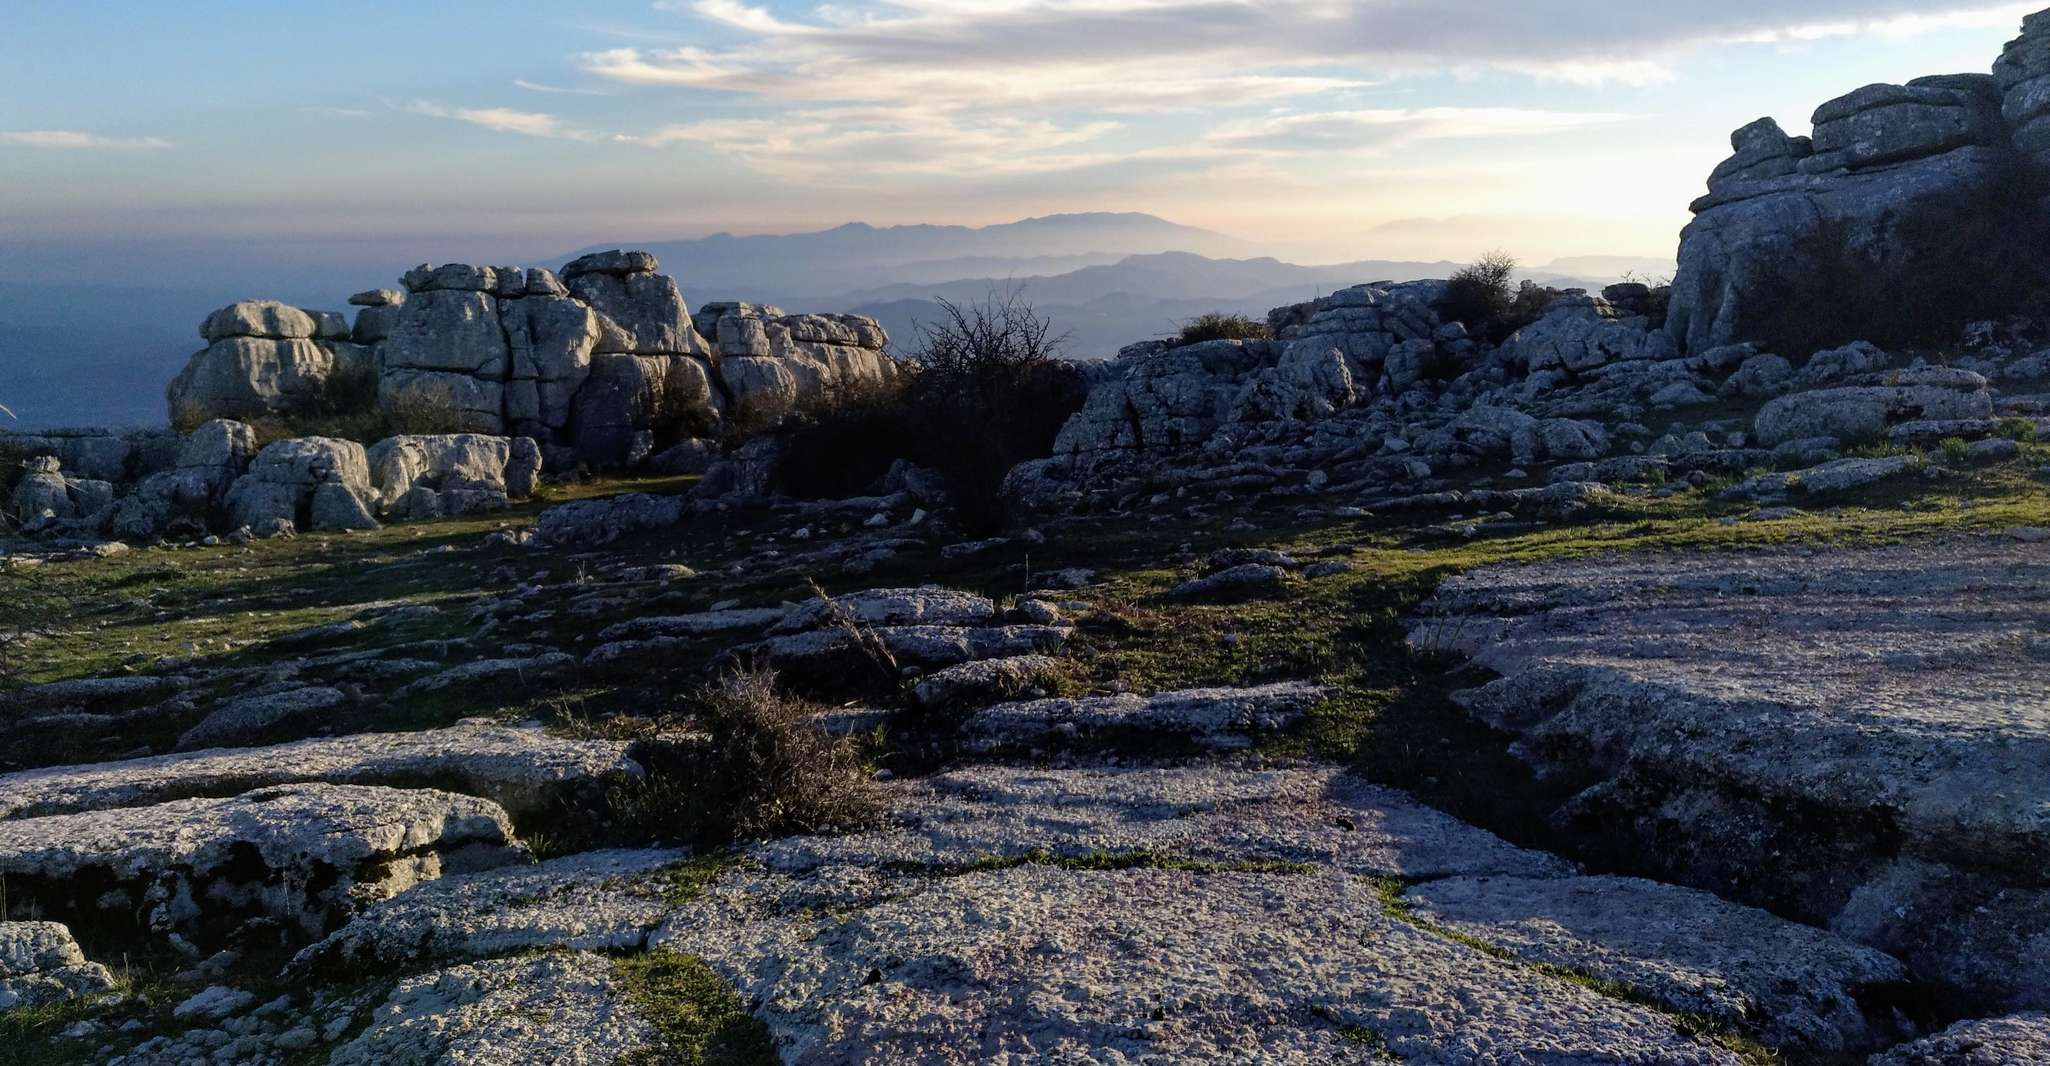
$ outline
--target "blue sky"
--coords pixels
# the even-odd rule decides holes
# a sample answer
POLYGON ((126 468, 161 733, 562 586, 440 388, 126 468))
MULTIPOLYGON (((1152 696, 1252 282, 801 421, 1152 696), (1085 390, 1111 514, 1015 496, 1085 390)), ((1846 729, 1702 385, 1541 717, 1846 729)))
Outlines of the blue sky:
POLYGON ((1716 4, 1455 0, 910 0, 805 4, 712 0, 606 5, 597 13, 558 3, 0 3, 0 246, 77 251, 80 264, 110 247, 212 240, 334 257, 484 259, 614 241, 819 228, 847 221, 988 223, 1063 210, 1141 210, 1244 237, 1299 260, 1466 257, 1498 245, 1533 261, 1574 254, 1667 254, 1731 128, 1767 113, 1801 133, 1815 104, 1868 82, 1986 68, 2031 6, 1954 0, 1731 0, 1716 4))

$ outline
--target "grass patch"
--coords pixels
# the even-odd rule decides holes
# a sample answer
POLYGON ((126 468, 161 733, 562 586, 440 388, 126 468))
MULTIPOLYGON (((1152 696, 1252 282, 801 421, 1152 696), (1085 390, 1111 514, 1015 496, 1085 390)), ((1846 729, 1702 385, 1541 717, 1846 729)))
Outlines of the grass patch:
POLYGON ((1513 952, 1478 937, 1453 930, 1418 914, 1404 898, 1408 886, 1400 879, 1385 877, 1368 878, 1379 896, 1384 915, 1424 931, 1455 942, 1513 966, 1585 988, 1601 996, 1650 1010, 1670 1020, 1679 1031, 1700 1042, 1723 1048, 1758 1066, 1777 1066, 1784 1060, 1775 1049, 1733 1031, 1720 1021, 1697 1013, 1676 1009, 1634 987, 1554 963, 1524 959, 1513 952))
POLYGON ((730 851, 720 850, 686 858, 658 870, 654 876, 654 882, 666 904, 673 908, 680 908, 700 898, 706 889, 740 862, 740 857, 730 851))
POLYGON ((622 1061, 628 1066, 776 1066, 781 1063, 766 1025, 748 1013, 737 992, 699 959, 659 947, 644 954, 620 957, 613 961, 613 975, 638 1013, 656 1030, 662 1045, 660 1051, 635 1052, 622 1061))

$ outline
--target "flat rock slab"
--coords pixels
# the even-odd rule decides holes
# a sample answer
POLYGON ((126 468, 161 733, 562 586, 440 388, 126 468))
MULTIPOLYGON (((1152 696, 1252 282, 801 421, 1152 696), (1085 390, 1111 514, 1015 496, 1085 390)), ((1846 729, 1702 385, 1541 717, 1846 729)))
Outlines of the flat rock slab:
POLYGON ((849 913, 735 922, 687 909, 656 935, 656 943, 702 958, 737 987, 774 1034, 784 1062, 793 1064, 976 1063, 1370 1063, 1390 1053, 1409 1062, 1737 1064, 1742 1058, 1686 1036, 1665 1016, 1523 968, 1387 916, 1375 883, 1341 874, 1199 873, 1165 869, 1079 870, 1027 865, 933 880, 916 890, 849 913))
POLYGON ((629 1054, 655 1050, 658 1038, 652 1026, 628 1004, 609 958, 586 951, 468 963, 405 979, 373 1013, 368 1027, 326 1059, 331 1066, 383 1066, 436 1063, 451 1066, 527 1063, 611 1066, 629 1054))
POLYGON ((2033 1013, 1961 1022, 1933 1036, 1901 1046, 1869 1059, 1870 1066, 2030 1066, 2050 1061, 2050 1014, 2033 1013))
POLYGON ((976 712, 962 727, 963 743, 971 750, 983 751, 1073 741, 1101 734, 1147 734, 1182 738, 1206 747, 1223 749, 1248 747, 1257 735, 1286 728, 1325 695, 1323 687, 1307 682, 1282 682, 1243 688, 1204 688, 1142 696, 1134 694, 1047 699, 1000 704, 976 712))
POLYGON ((869 639, 878 644, 900 665, 931 669, 991 658, 1019 656, 1063 644, 1075 632, 1071 626, 1007 625, 976 627, 944 625, 904 625, 864 628, 861 639, 848 629, 822 629, 777 636, 733 650, 738 656, 761 656, 779 665, 814 666, 869 653, 869 639))
POLYGON ((1906 983, 1906 970, 1896 959, 1831 934, 1694 890, 1634 878, 1602 876, 1543 880, 1520 877, 1456 877, 1415 886, 1403 898, 1416 914, 1434 923, 1513 953, 1517 958, 1563 967, 1635 989, 1668 1008, 1713 1018, 1730 1028, 1750 1031, 1776 1047, 1831 1053, 1869 1049, 1893 1042, 1890 989, 1906 983))
POLYGON ((371 786, 312 784, 264 789, 225 799, 189 799, 159 805, 0 821, 0 874, 8 879, 11 908, 32 901, 57 914, 101 910, 146 914, 148 925, 160 929, 215 922, 241 912, 267 912, 316 932, 355 900, 384 897, 446 873, 503 864, 521 856, 506 812, 488 800, 432 790, 403 790, 371 786))
POLYGON ((2050 1005, 2050 964, 2032 943, 2050 903, 2050 700, 2050 632, 2050 555, 2006 537, 1944 537, 1878 547, 1748 549, 1743 552, 1612 556, 1486 568, 1449 579, 1412 628, 1413 642, 1464 651, 1505 678, 1460 696, 1475 715, 1521 736, 1517 749, 1542 769, 1600 780, 1557 816, 1588 836, 1627 850, 1638 868, 1835 926, 1898 957, 1986 1010, 2050 1005))
POLYGON ((544 947, 610 951, 639 948, 668 911, 655 877, 660 869, 684 857, 683 851, 651 849, 598 851, 573 855, 534 865, 513 866, 443 878, 367 907, 341 928, 297 955, 291 969, 301 973, 335 967, 356 970, 386 968, 423 959, 479 958, 544 947))
POLYGON ((49 767, 0 775, 0 820, 149 805, 177 798, 232 795, 274 785, 314 782, 342 784, 411 783, 430 779, 490 799, 516 814, 543 810, 565 787, 613 773, 635 771, 622 741, 561 739, 538 728, 519 728, 477 720, 442 729, 305 740, 268 747, 212 749, 100 764, 49 767))
POLYGON ((1330 768, 1270 770, 1195 765, 1160 768, 1128 767, 1030 768, 980 765, 890 787, 894 824, 888 829, 835 837, 793 837, 760 845, 748 853, 775 871, 795 873, 825 866, 956 868, 1039 853, 1062 857, 1151 855, 1214 863, 1277 862, 1327 865, 1354 874, 1413 879, 1496 874, 1554 877, 1573 874, 1572 866, 1548 854, 1521 849, 1397 792, 1330 768))

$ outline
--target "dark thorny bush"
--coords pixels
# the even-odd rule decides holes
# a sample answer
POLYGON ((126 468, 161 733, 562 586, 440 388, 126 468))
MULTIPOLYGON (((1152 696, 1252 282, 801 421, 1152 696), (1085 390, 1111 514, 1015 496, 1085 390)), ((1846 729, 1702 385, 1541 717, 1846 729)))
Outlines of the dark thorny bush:
POLYGON ((1086 398, 1086 386, 1079 370, 1059 357, 1063 339, 1015 293, 993 294, 980 304, 958 305, 942 299, 940 321, 920 326, 920 333, 893 386, 869 396, 845 399, 804 416, 789 433, 778 473, 786 488, 799 495, 844 496, 861 492, 896 459, 905 459, 940 472, 959 521, 971 531, 1002 527, 1007 516, 1000 484, 1016 463, 1050 454, 1055 434, 1086 398))
POLYGON ((774 673, 766 670, 738 670, 684 696, 678 710, 695 719, 709 738, 690 755, 689 763, 615 792, 613 803, 617 820, 635 825, 651 836, 706 846, 732 841, 858 827, 872 823, 881 809, 880 794, 864 761, 857 738, 827 734, 812 719, 825 708, 779 693, 774 673))
POLYGON ((1211 311, 1184 323, 1174 341, 1176 346, 1215 340, 1254 340, 1271 338, 1272 332, 1265 323, 1256 321, 1243 314, 1226 314, 1211 311))
POLYGON ((1455 271, 1451 276, 1441 311, 1447 319, 1462 322, 1474 335, 1491 335, 1509 314, 1516 297, 1516 290, 1510 281, 1518 263, 1503 251, 1490 251, 1471 264, 1455 271))

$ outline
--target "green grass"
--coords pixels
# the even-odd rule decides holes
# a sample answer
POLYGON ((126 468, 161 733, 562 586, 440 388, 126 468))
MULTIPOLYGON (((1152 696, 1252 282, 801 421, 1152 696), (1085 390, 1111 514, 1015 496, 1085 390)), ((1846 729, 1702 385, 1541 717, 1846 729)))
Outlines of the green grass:
POLYGON ((1380 897, 1384 915, 1467 947, 1507 964, 1587 989, 1600 996, 1648 1009, 1670 1020, 1677 1029, 1695 1040, 1725 1049, 1758 1066, 1776 1066, 1784 1060, 1776 1050, 1734 1030, 1717 1019, 1673 1007, 1632 986, 1602 978, 1574 968, 1541 961, 1528 960, 1486 940, 1446 927, 1417 913, 1404 898, 1408 886, 1398 878, 1369 878, 1380 897))
POLYGON ((621 956, 613 961, 613 973, 627 999, 658 1033, 662 1050, 638 1052, 625 1057, 624 1066, 777 1066, 780 1062, 766 1025, 748 1013, 738 994, 700 959, 659 947, 644 954, 621 956))

